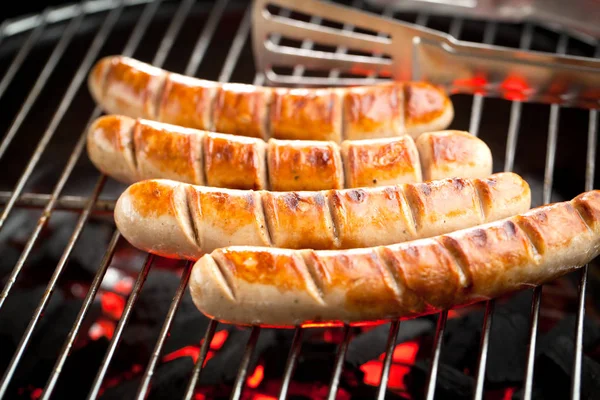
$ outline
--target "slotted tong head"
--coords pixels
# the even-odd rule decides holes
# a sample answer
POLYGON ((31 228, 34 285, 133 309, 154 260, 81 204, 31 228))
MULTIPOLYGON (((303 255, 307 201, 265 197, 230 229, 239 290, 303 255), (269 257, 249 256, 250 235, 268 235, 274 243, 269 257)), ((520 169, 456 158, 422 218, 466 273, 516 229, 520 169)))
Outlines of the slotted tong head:
POLYGON ((342 5, 316 0, 254 0, 252 14, 252 40, 257 69, 265 74, 266 81, 274 85, 330 86, 364 84, 369 80, 354 76, 379 77, 401 81, 422 80, 442 86, 450 93, 479 93, 484 95, 596 109, 600 108, 600 59, 513 49, 499 46, 460 41, 450 35, 427 28, 389 18, 342 5), (299 77, 295 75, 275 73, 274 67, 295 67, 300 65, 308 70, 348 72, 355 77, 299 77), (375 33, 369 34, 333 28, 289 17, 291 11, 375 33), (341 51, 316 50, 311 48, 286 46, 279 41, 283 38, 299 41, 309 40, 312 44, 345 49, 341 51), (277 7, 284 12, 272 13, 267 6, 277 7))

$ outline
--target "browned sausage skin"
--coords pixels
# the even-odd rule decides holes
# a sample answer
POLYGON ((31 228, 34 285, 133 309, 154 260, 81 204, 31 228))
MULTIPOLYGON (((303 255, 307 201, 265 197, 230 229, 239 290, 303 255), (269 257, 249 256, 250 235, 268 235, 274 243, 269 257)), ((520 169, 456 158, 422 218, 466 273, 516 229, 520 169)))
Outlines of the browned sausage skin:
POLYGON ((424 132, 446 129, 454 117, 453 105, 446 93, 433 85, 423 82, 398 82, 367 86, 343 88, 270 88, 244 84, 222 84, 169 72, 131 58, 120 56, 109 56, 98 61, 89 74, 88 85, 93 98, 107 113, 118 114, 155 120, 193 128, 267 139, 272 138, 302 140, 329 140, 339 143, 345 139, 353 140, 392 137, 408 134, 415 138, 424 132))
POLYGON ((126 189, 117 201, 114 214, 116 224, 123 236, 133 245, 143 250, 167 257, 194 259, 217 248, 233 245, 248 245, 291 248, 335 249, 384 245, 437 235, 511 216, 529 209, 531 198, 529 185, 515 173, 498 173, 484 179, 462 179, 458 178, 382 187, 319 191, 278 192, 224 189, 196 186, 170 180, 148 180, 135 183, 126 189))
POLYGON ((193 267, 189 284, 193 301, 201 312, 220 321, 237 324, 289 328, 300 326, 339 325, 344 324, 359 325, 401 318, 410 318, 501 296, 515 291, 540 285, 572 271, 597 257, 600 252, 600 191, 591 191, 582 194, 570 201, 539 207, 509 218, 429 238, 392 245, 358 249, 318 251, 241 246, 218 249, 202 257, 193 267))
POLYGON ((106 174, 125 183, 131 183, 146 179, 171 179, 193 184, 238 189, 267 189, 275 191, 321 190, 392 185, 453 177, 482 178, 492 174, 492 155, 486 143, 463 131, 444 131, 425 133, 415 140, 408 136, 363 140, 346 140, 340 145, 331 141, 285 140, 271 139, 266 143, 261 139, 204 131, 143 119, 133 119, 119 114, 99 117, 89 128, 87 140, 88 155, 96 167, 106 174))

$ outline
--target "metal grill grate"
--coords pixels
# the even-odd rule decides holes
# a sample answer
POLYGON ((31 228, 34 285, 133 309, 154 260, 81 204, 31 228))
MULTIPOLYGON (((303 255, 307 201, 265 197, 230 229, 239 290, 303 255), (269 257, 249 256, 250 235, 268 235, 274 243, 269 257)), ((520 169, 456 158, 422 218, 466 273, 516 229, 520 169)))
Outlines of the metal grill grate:
MULTIPOLYGON (((5 22, 0 28, 0 48, 9 46, 10 39, 22 37, 18 51, 6 50, 12 59, 0 81, 0 99, 4 96, 18 72, 36 50, 36 44, 43 38, 52 34, 52 26, 65 24, 52 51, 0 142, 0 159, 6 156, 8 150, 33 117, 32 111, 52 74, 65 62, 66 53, 87 20, 100 21, 92 29, 95 35, 51 117, 29 159, 11 190, 0 191, 0 201, 3 205, 0 221, 0 230, 4 228, 9 217, 16 208, 39 208, 43 210, 0 295, 0 311, 32 254, 43 230, 54 212, 61 210, 79 212, 79 218, 43 295, 0 382, 0 397, 4 396, 48 304, 75 245, 92 214, 112 213, 115 199, 99 199, 109 179, 101 175, 86 196, 63 194, 81 157, 85 144, 84 128, 53 188, 45 193, 25 192, 27 185, 66 116, 80 111, 76 105, 78 93, 85 92, 84 82, 90 67, 102 54, 107 53, 106 44, 120 22, 131 19, 130 10, 138 10, 135 25, 123 48, 111 51, 127 55, 137 54, 142 47, 146 54, 146 36, 163 13, 171 15, 154 56, 148 57, 155 66, 164 66, 169 63, 169 55, 178 42, 190 39, 180 33, 189 15, 209 7, 207 3, 184 0, 179 2, 135 0, 125 1, 95 0, 48 10, 39 15, 5 22)), ((231 80, 249 38, 251 18, 248 5, 226 0, 218 0, 208 11, 197 40, 184 46, 192 49, 186 67, 178 72, 196 76, 219 26, 230 23, 223 18, 228 9, 245 10, 217 78, 222 82, 231 80)), ((119 233, 115 231, 76 318, 40 397, 47 400, 51 396, 82 326, 121 240, 119 233)), ((89 399, 97 397, 155 258, 148 255, 133 287, 99 370, 89 392, 89 399)), ((187 285, 192 263, 187 263, 142 378, 136 398, 144 399, 150 390, 153 375, 187 285)), ((551 202, 561 108, 551 105, 548 124, 540 202, 551 202)), ((583 322, 587 276, 587 265, 580 273, 571 398, 578 399, 580 394, 582 354, 583 322)), ((519 135, 523 134, 521 120, 524 105, 516 99, 510 103, 510 114, 506 138, 503 170, 514 170, 519 135)), ((535 353, 542 289, 534 289, 530 326, 530 336, 525 379, 525 399, 532 399, 535 353)), ((484 385, 490 334, 496 301, 487 302, 478 361, 474 399, 483 399, 484 385)), ((448 312, 442 312, 438 318, 426 391, 426 399, 434 398, 448 312)), ((585 185, 580 191, 592 189, 594 185, 597 133, 597 111, 590 111, 587 135, 587 152, 585 158, 585 185)), ((233 387, 231 398, 241 399, 251 359, 261 332, 261 328, 253 327, 251 331, 233 387)), ((478 136, 486 102, 492 102, 476 94, 470 102, 459 101, 457 115, 470 115, 467 130, 478 136)), ((205 333, 200 353, 187 387, 185 398, 192 399, 218 323, 212 320, 205 333)), ((402 324, 398 320, 391 324, 388 339, 382 350, 385 354, 377 399, 385 398, 395 341, 402 324)), ((286 398, 296 362, 301 354, 304 329, 296 329, 285 368, 279 398, 286 398)), ((345 325, 331 376, 328 399, 336 398, 345 355, 351 336, 351 329, 345 325)), ((495 43, 499 31, 507 27, 492 22, 482 23, 483 29, 481 42, 495 43)), ((524 49, 530 48, 537 28, 531 25, 515 28, 521 30, 519 46, 524 49)), ((427 15, 394 14, 389 8, 383 14, 428 26, 432 18, 427 15)), ((457 18, 448 20, 447 31, 460 38, 467 22, 457 18)), ((555 52, 568 52, 570 37, 557 31, 558 38, 555 52)), ((102 113, 96 106, 90 114, 85 127, 102 113)), ((305 71, 300 65, 292 71, 295 76, 302 77, 305 71)), ((257 72, 253 84, 264 84, 264 76, 257 72)), ((357 7, 366 7, 361 0, 351 3, 357 7)), ((339 77, 338 71, 330 71, 329 78, 339 77)), ((306 40, 301 46, 309 48, 314 45, 306 40)), ((12 152, 26 152, 12 145, 12 152)), ((594 54, 600 57, 600 46, 594 54)), ((538 158, 543 150, 540 146, 538 158)), ((503 158, 496 152, 496 158, 503 158)))

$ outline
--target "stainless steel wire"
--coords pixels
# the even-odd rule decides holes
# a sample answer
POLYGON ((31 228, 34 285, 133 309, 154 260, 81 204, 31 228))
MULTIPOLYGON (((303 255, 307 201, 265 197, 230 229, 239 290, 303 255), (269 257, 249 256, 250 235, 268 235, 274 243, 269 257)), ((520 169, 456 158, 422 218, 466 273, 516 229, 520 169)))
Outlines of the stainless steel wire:
POLYGON ((230 397, 231 400, 235 400, 241 398, 244 386, 248 372, 249 365, 261 332, 261 328, 257 326, 252 326, 251 333, 244 351, 237 374, 230 397))
MULTIPOLYGON (((146 368, 138 389, 137 398, 142 400, 146 396, 150 382, 163 347, 168 335, 169 330, 180 303, 188 282, 193 264, 187 263, 178 288, 171 304, 149 362, 146 368)), ((195 75, 198 67, 214 34, 219 20, 227 4, 227 0, 221 0, 214 6, 209 15, 206 23, 197 41, 192 54, 185 69, 189 75, 195 75)))
MULTIPOLYGON (((61 371, 68 356, 68 353, 73 344, 85 317, 101 283, 107 269, 120 236, 118 232, 115 232, 106 253, 102 264, 97 273, 85 299, 81 309, 61 351, 43 393, 44 398, 48 398, 55 386, 61 371)), ((160 4, 160 0, 148 4, 144 9, 123 51, 123 55, 131 55, 138 46, 141 40, 160 4)), ((95 114, 99 115, 100 109, 96 107, 88 124, 93 121, 95 114)), ((101 186, 104 181, 104 177, 101 175, 98 181, 101 186)), ((82 138, 86 135, 84 131, 82 138)))
POLYGON ((195 389, 197 385, 210 347, 210 343, 214 336, 218 322, 215 320, 211 320, 207 328, 201 347, 199 356, 194 367, 185 393, 184 400, 191 400, 194 396, 195 389))
MULTIPOLYGON (((16 207, 28 208, 35 209, 44 208, 51 199, 51 194, 39 193, 23 193, 19 198, 15 204, 16 207)), ((65 195, 57 198, 54 209, 57 210, 64 210, 76 212, 80 212, 85 206, 87 199, 86 197, 78 196, 65 195)), ((115 206, 116 201, 112 199, 101 199, 95 202, 92 212, 95 213, 105 214, 113 211, 115 206)), ((0 191, 0 204, 4 204, 10 198, 11 194, 10 192, 0 191)))
POLYGON ((286 400, 289 387, 298 356, 300 353, 302 345, 302 341, 304 330, 298 327, 295 331, 290 350, 286 363, 280 391, 278 399, 281 400, 286 400))
MULTIPOLYGON (((46 147, 60 120, 68 108, 84 75, 99 51, 120 15, 122 7, 117 7, 110 12, 101 28, 98 32, 64 97, 60 104, 59 108, 56 112, 49 127, 40 141, 33 155, 6 205, 0 218, 0 230, 13 207, 16 200, 46 147)), ((10 275, 6 284, 0 296, 0 309, 19 275, 40 233, 50 217, 53 206, 79 156, 72 154, 60 178, 53 191, 50 202, 48 203, 27 243, 10 275)), ((84 144, 80 140, 78 144, 82 149, 84 144)))
POLYGON ((3 96, 7 88, 22 65, 28 55, 43 32, 47 25, 47 20, 50 9, 46 8, 39 16, 36 22, 36 26, 29 35, 27 39, 20 49, 9 67, 0 81, 0 97, 3 96))
MULTIPOLYGON (((93 383, 87 399, 97 398, 104 378, 117 347, 120 342, 123 332, 131 314, 131 310, 135 304, 150 270, 154 257, 150 255, 145 263, 144 268, 140 271, 135 284, 130 294, 121 317, 116 327, 108 349, 93 383)), ((170 23, 166 33, 161 42, 154 59, 163 62, 171 49, 172 45, 188 15, 190 4, 193 0, 186 0, 180 4, 170 23), (163 43, 169 43, 168 47, 163 43)), ((160 63, 154 63, 155 66, 160 67, 160 63)))
POLYGON ((132 309, 136 302, 142 287, 146 280, 150 269, 155 258, 153 254, 148 254, 143 268, 139 273, 135 283, 125 306, 122 314, 117 324, 105 355, 102 361, 87 398, 89 400, 97 398, 104 378, 108 369, 110 363, 115 353, 123 332, 131 314, 132 309))
MULTIPOLYGON (((13 189, 11 197, 5 206, 0 218, 0 228, 1 230, 17 199, 54 134, 58 126, 71 104, 81 85, 84 81, 91 66, 105 42, 122 12, 123 6, 121 1, 118 6, 111 10, 106 18, 104 23, 96 35, 65 93, 57 109, 54 114, 50 123, 39 142, 16 186, 13 189)), ((0 307, 3 298, 0 295, 0 307)))
MULTIPOLYGON (((551 202, 553 179, 558 131, 558 126, 560 106, 553 103, 550 108, 550 113, 544 175, 544 180, 542 194, 542 203, 547 204, 551 202)), ((531 400, 533 396, 533 384, 535 361, 535 351, 537 343, 537 336, 542 290, 543 286, 539 286, 534 289, 532 306, 531 319, 526 368, 524 400, 531 400)), ((563 54, 567 51, 568 37, 563 33, 559 39, 556 52, 563 54)))
MULTIPOLYGON (((37 308, 5 375, 13 373, 18 361, 17 354, 22 354, 50 296, 53 288, 86 221, 94 210, 113 210, 114 200, 97 200, 106 177, 101 176, 91 197, 63 196, 59 197, 62 187, 70 175, 69 162, 53 195, 20 193, 62 117, 72 100, 66 101, 71 88, 75 93, 80 85, 74 85, 77 75, 72 82, 15 190, 11 192, 0 192, 0 199, 6 206, 0 220, 0 229, 13 206, 45 207, 48 214, 57 209, 74 209, 82 212, 72 236, 48 285, 49 293, 45 295, 37 308)), ((61 351, 42 395, 43 400, 49 398, 76 337, 108 267, 120 236, 115 232, 73 327, 61 351)), ((171 304, 138 391, 138 398, 143 398, 148 392, 148 387, 188 280, 191 267, 188 263, 171 304)), ((136 282, 114 336, 90 393, 90 398, 96 397, 135 302, 146 278, 151 262, 150 256, 136 282)), ((584 303, 587 266, 581 274, 576 347, 573 369, 572 398, 577 398, 580 388, 584 303)), ((229 80, 248 36, 250 25, 249 11, 247 11, 239 27, 219 77, 220 82, 229 80)), ((187 14, 193 5, 193 1, 185 0, 179 7, 154 58, 155 65, 163 63, 187 14)), ((559 110, 557 106, 552 108, 549 129, 543 198, 549 197, 552 189, 552 175, 556 148, 557 126, 559 110)), ((211 321, 205 334, 199 357, 187 387, 185 399, 192 399, 212 339, 218 325, 217 321, 211 321)), ((428 400, 433 397, 447 313, 439 313, 427 394, 428 400)), ((512 170, 520 120, 521 103, 516 101, 512 104, 505 163, 505 170, 512 170)), ((261 330, 254 326, 244 354, 231 398, 241 398, 250 360, 261 330)), ((286 398, 294 368, 302 346, 303 329, 297 329, 289 353, 279 398, 286 398)), ((485 359, 493 310, 493 302, 488 302, 484 324, 475 398, 481 398, 485 368, 485 359)), ((588 150, 586 168, 586 191, 593 185, 597 122, 597 112, 591 112, 588 136, 588 150)), ((390 327, 381 379, 377 397, 384 399, 395 340, 400 324, 397 320, 390 327)), ((328 398, 335 398, 345 355, 350 338, 350 327, 344 326, 344 339, 338 349, 328 398)), ((39 77, 9 129, 16 133, 44 86, 43 80, 39 77)), ((211 39, 197 42, 185 71, 185 75, 194 75, 211 39)), ((68 44, 65 31, 42 71, 50 75, 68 44)), ((473 99, 470 126, 470 132, 477 136, 483 105, 483 97, 476 94, 473 99)), ((227 3, 221 0, 214 7, 206 24, 204 30, 214 32, 227 3)), ((144 30, 138 30, 142 17, 123 54, 132 54, 136 47, 131 40, 137 34, 137 43, 142 39, 144 30)), ((528 24, 521 38, 522 49, 530 46, 533 28, 528 24)), ((484 42, 493 42, 497 26, 491 22, 484 33, 484 42)), ((450 28, 451 34, 459 36, 463 20, 454 19, 450 28)), ((7 134, 0 146, 0 158, 12 140, 14 134, 7 140, 7 134)), ((532 315, 532 335, 537 331, 537 319, 534 300, 532 315)), ((77 145, 69 160, 77 160, 83 148, 77 145)), ((420 14, 416 23, 427 25, 428 15, 420 14)), ((144 13, 153 7, 156 12, 158 2, 148 4, 144 13)), ((77 29, 75 17, 69 24, 74 33, 77 29)), ((255 79, 255 84, 261 84, 263 78, 259 72, 255 79)), ((299 65, 294 74, 301 75, 305 72, 299 65)), ((27 40, 34 46, 33 31, 27 40)), ((0 299, 0 308, 8 290, 0 299)), ((338 48, 337 52, 344 52, 345 48, 338 48)), ((332 71, 331 76, 335 77, 336 71, 332 71)), ((0 97, 3 90, 0 82, 0 97)), ((528 359, 528 378, 530 364, 528 359)))
POLYGON ((391 365, 394 351, 396 343, 396 339, 399 331, 400 325, 400 321, 396 320, 391 323, 390 329, 386 345, 386 348, 380 381, 378 388, 377 395, 377 400, 384 400, 385 398, 391 365))
MULTIPOLYGON (((477 365, 476 383, 474 393, 474 399, 481 399, 483 394, 488 349, 489 347, 489 338, 491 330, 493 314, 495 306, 495 301, 491 300, 486 303, 479 355, 477 365)), ((512 171, 514 164, 514 159, 516 148, 518 129, 520 123, 521 107, 521 102, 513 102, 511 105, 511 110, 508 134, 507 135, 507 144, 504 171, 512 171)), ((520 48, 525 49, 529 48, 531 44, 533 36, 533 25, 527 24, 524 28, 520 40, 520 48)), ((481 119, 477 117, 477 122, 481 119)), ((471 121, 475 120, 471 117, 471 121)))
POLYGON ((0 144, 0 157, 1 159, 24 121, 45 85, 47 80, 55 68, 78 29, 85 15, 82 9, 83 5, 77 5, 77 14, 69 23, 60 39, 39 75, 34 85, 3 138, 0 144))
POLYGON ((336 400, 339 384, 339 380, 341 375, 346 354, 351 335, 351 329, 349 325, 345 325, 343 329, 343 338, 338 348, 335 360, 334 369, 331 380, 330 385, 329 391, 327 399, 330 400, 336 400))
MULTIPOLYGON (((579 400, 581 395, 581 379, 582 367, 583 345, 583 322, 585 314, 585 300, 587 285, 588 265, 585 265, 580 274, 580 280, 578 290, 579 296, 578 303, 574 349, 573 370, 571 384, 571 400, 579 400)), ((589 191, 593 189, 594 185, 595 171, 595 163, 597 142, 598 114, 596 110, 592 110, 589 115, 587 153, 586 156, 585 191, 589 191)), ((597 45, 595 57, 600 57, 600 44, 597 45)))
POLYGON ((4 396, 10 381, 22 357, 36 327, 53 293, 58 280, 64 269, 70 256, 72 250, 90 215, 92 207, 97 198, 101 192, 106 179, 101 179, 96 185, 91 197, 83 211, 80 215, 74 230, 72 234, 53 274, 50 279, 40 302, 35 310, 31 319, 3 376, 0 385, 0 399, 4 396))

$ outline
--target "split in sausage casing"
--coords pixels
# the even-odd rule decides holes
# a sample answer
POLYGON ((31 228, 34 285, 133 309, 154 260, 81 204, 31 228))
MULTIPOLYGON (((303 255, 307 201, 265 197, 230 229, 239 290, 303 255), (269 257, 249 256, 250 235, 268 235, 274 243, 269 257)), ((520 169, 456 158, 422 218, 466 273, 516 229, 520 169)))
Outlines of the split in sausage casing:
POLYGON ((348 324, 355 325, 414 317, 493 298, 549 282, 591 261, 600 253, 600 191, 591 191, 582 194, 570 201, 539 207, 509 218, 435 237, 386 246, 359 249, 322 251, 279 249, 243 246, 218 249, 200 259, 193 267, 189 284, 193 301, 202 313, 223 322, 244 325, 261 325, 269 327, 283 327, 348 324))
POLYGON ((446 129, 454 117, 453 105, 444 91, 426 82, 394 82, 369 86, 359 86, 347 88, 273 88, 244 84, 215 82, 172 73, 128 57, 110 56, 98 61, 88 76, 88 86, 93 99, 107 114, 120 114, 174 124, 186 127, 267 139, 330 140, 339 143, 345 139, 350 140, 400 136, 406 134, 416 137, 421 133, 446 129))
POLYGON ((465 179, 457 178, 381 187, 337 190, 276 192, 211 188, 167 180, 145 180, 129 186, 118 199, 114 213, 115 222, 122 235, 135 247, 165 257, 196 260, 204 254, 221 247, 236 245, 262 246, 297 249, 343 249, 384 245, 433 236, 515 215, 530 208, 531 197, 529 185, 518 175, 513 173, 498 173, 483 179, 465 179))
POLYGON ((148 179, 170 179, 192 184, 226 188, 283 191, 340 189, 345 188, 382 186, 455 177, 468 178, 483 178, 492 174, 492 157, 490 149, 481 139, 462 131, 441 131, 422 134, 416 140, 407 135, 401 137, 344 141, 340 145, 331 141, 285 140, 271 139, 267 142, 260 139, 205 131, 142 119, 118 115, 99 117, 89 128, 87 136, 87 147, 89 158, 100 171, 122 182, 129 184, 148 179))

